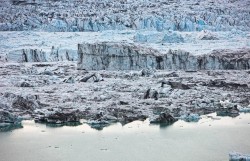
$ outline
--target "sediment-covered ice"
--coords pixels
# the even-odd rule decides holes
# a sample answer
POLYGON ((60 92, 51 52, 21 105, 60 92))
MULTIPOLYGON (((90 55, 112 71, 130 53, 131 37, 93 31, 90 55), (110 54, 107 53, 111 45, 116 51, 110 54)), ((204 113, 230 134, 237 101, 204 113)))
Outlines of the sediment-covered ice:
POLYGON ((157 70, 149 71, 145 70, 137 71, 115 71, 103 70, 95 71, 77 70, 76 62, 64 61, 60 62, 44 62, 12 63, 5 63, 0 65, 0 109, 16 116, 22 119, 35 119, 40 122, 63 123, 70 121, 78 122, 82 118, 87 120, 92 125, 106 122, 105 126, 115 122, 127 123, 136 120, 144 120, 148 117, 154 123, 172 123, 177 119, 182 119, 186 121, 198 121, 201 115, 215 112, 219 113, 223 112, 229 115, 239 113, 241 107, 247 107, 250 103, 248 98, 250 90, 249 81, 249 70, 238 70, 184 71, 175 71, 157 70))
POLYGON ((196 56, 184 50, 170 50, 166 53, 162 53, 152 48, 143 47, 138 44, 118 43, 103 42, 101 43, 86 43, 78 45, 78 69, 95 70, 137 70, 145 68, 153 69, 182 70, 208 70, 223 69, 221 70, 230 69, 245 69, 245 70, 250 68, 250 49, 230 50, 215 50, 210 53, 203 55, 196 56))
POLYGON ((47 62, 66 61, 77 61, 78 59, 76 50, 66 49, 54 49, 54 47, 52 47, 51 51, 46 51, 34 49, 29 49, 15 50, 8 53, 6 62, 7 61, 12 62, 47 62))

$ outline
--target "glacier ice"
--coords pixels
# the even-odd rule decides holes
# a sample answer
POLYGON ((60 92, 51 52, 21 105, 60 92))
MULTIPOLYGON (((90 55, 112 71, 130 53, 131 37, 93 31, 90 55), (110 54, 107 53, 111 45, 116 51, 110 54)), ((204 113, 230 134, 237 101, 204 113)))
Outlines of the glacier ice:
POLYGON ((0 6, 2 16, 1 20, 0 29, 2 31, 39 30, 46 31, 95 31, 132 29, 141 30, 145 29, 159 31, 175 30, 182 31, 199 31, 204 30, 223 31, 230 30, 234 28, 242 30, 248 31, 250 26, 249 21, 250 14, 249 9, 249 1, 247 0, 236 1, 228 0, 205 0, 207 1, 187 0, 174 0, 170 1, 160 0, 155 1, 151 0, 136 1, 110 0, 101 1, 85 0, 83 4, 80 0, 63 1, 35 0, 31 2, 27 0, 16 0, 13 5, 12 1, 3 0, 0 6), (11 12, 14 10, 14 14, 11 12))
POLYGON ((144 42, 151 43, 183 43, 184 41, 184 39, 182 35, 178 32, 170 31, 166 32, 148 31, 139 31, 134 37, 135 42, 139 42, 146 43, 144 42))
POLYGON ((229 161, 250 161, 250 155, 246 155, 236 152, 231 152, 229 155, 229 161))
POLYGON ((7 57, 7 61, 12 62, 45 62, 64 61, 77 61, 78 57, 77 56, 77 51, 75 50, 59 48, 56 48, 52 47, 51 51, 46 51, 35 49, 29 49, 15 50, 8 53, 7 57))
POLYGON ((223 69, 221 70, 230 69, 250 69, 250 49, 230 50, 215 50, 208 54, 200 55, 196 56, 189 52, 182 50, 170 50, 166 53, 162 53, 159 51, 148 47, 144 47, 139 45, 124 43, 101 42, 99 43, 84 43, 78 45, 78 69, 95 70, 139 70, 145 68, 153 69, 182 70, 208 70, 223 69))

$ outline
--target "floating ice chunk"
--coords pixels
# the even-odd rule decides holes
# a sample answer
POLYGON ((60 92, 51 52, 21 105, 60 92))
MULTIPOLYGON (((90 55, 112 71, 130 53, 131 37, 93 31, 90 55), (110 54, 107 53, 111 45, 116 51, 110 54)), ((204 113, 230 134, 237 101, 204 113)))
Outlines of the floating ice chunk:
POLYGON ((246 113, 250 112, 250 105, 246 106, 248 107, 240 107, 238 108, 240 112, 245 112, 246 113))
POLYGON ((185 121, 188 122, 198 122, 201 118, 198 114, 194 114, 193 113, 189 114, 186 114, 181 116, 180 119, 185 121))
POLYGON ((250 155, 247 155, 236 152, 232 152, 230 153, 229 154, 229 161, 250 161, 250 155))

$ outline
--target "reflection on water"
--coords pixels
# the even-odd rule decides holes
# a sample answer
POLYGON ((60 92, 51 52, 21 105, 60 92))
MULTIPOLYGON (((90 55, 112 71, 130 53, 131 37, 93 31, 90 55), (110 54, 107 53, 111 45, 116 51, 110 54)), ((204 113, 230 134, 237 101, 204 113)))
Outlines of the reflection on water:
POLYGON ((168 128, 193 128, 198 127, 200 128, 204 126, 204 127, 211 126, 229 126, 250 120, 249 115, 249 114, 242 113, 240 116, 236 117, 228 117, 230 116, 218 117, 215 112, 211 114, 202 116, 202 119, 197 122, 186 122, 182 120, 177 121, 173 124, 150 124, 148 118, 144 121, 135 121, 131 123, 125 124, 117 123, 109 124, 111 125, 106 124, 102 126, 100 125, 95 126, 91 125, 91 126, 86 123, 87 122, 86 120, 82 120, 79 122, 70 122, 62 124, 48 124, 36 123, 33 121, 25 120, 27 121, 22 121, 22 124, 7 126, 5 128, 1 128, 1 132, 11 131, 15 129, 22 128, 24 127, 22 125, 24 125, 26 130, 28 129, 26 128, 60 128, 69 129, 73 130, 69 127, 73 127, 75 129, 88 129, 88 131, 94 131, 99 130, 97 131, 103 130, 104 132, 107 131, 116 132, 121 130, 130 129, 127 131, 134 131, 131 129, 136 129, 136 127, 146 130, 146 129, 151 130, 155 130, 155 128, 163 128, 161 129, 168 128))
POLYGON ((50 160, 57 161, 63 161, 74 160, 78 161, 107 160, 107 161, 114 160, 121 161, 134 160, 138 161, 157 160, 157 161, 166 160, 183 161, 181 160, 196 161, 204 160, 209 161, 219 161, 228 160, 228 153, 232 151, 237 151, 250 154, 250 114, 242 114, 236 118, 226 117, 218 117, 214 114, 204 116, 196 123, 188 123, 183 121, 179 121, 169 126, 151 125, 148 120, 144 121, 137 121, 124 125, 116 123, 104 128, 100 131, 92 128, 87 124, 83 123, 77 126, 64 126, 56 128, 52 126, 44 124, 37 124, 32 121, 23 121, 23 128, 8 132, 0 133, 0 161, 16 161, 31 161, 35 160, 40 161, 50 160))
POLYGON ((0 127, 0 132, 7 132, 13 130, 18 129, 23 127, 22 124, 9 124, 11 125, 1 126, 0 127))
POLYGON ((46 123, 46 126, 49 127, 55 127, 55 128, 59 127, 68 126, 75 127, 83 124, 79 122, 68 122, 66 123, 60 124, 46 123))

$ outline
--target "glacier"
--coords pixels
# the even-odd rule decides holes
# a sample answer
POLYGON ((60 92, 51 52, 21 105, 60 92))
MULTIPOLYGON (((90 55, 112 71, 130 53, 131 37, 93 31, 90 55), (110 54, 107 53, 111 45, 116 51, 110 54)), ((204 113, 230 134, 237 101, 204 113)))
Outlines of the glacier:
MULTIPOLYGON (((55 126, 68 126, 70 122, 77 126, 82 123, 83 118, 91 128, 99 130, 118 122, 123 125, 137 120, 146 121, 150 124, 157 124, 160 128, 164 126, 181 122, 197 122, 197 124, 189 123, 184 125, 214 126, 214 122, 222 118, 226 120, 231 119, 240 120, 244 113, 249 113, 250 99, 250 0, 245 0, 1 0, 0 5, 0 131, 12 130, 18 128, 22 128, 22 120, 33 120, 37 123, 55 126), (211 120, 211 124, 202 122, 204 117, 211 120)), ((250 156, 237 153, 229 153, 229 160, 248 160, 250 156)))
POLYGON ((250 26, 249 22, 250 18, 249 8, 250 2, 247 0, 236 1, 232 0, 208 0, 204 1, 194 0, 189 1, 185 0, 182 1, 178 0, 164 1, 166 0, 142 0, 138 1, 132 0, 127 1, 119 0, 111 0, 97 1, 87 0, 81 1, 77 0, 65 1, 59 1, 51 2, 47 0, 42 1, 38 0, 31 1, 27 0, 18 0, 13 2, 9 0, 3 0, 0 6, 1 12, 0 31, 22 31, 24 30, 47 31, 51 32, 56 31, 63 32, 67 31, 71 32, 80 31, 91 31, 93 32, 107 30, 123 30, 127 29, 140 30, 145 29, 159 31, 175 30, 178 31, 200 31, 205 29, 215 31, 226 31, 234 29, 248 31, 250 26), (85 5, 81 5, 83 1, 85 5), (13 15, 13 10, 15 11, 13 15))

